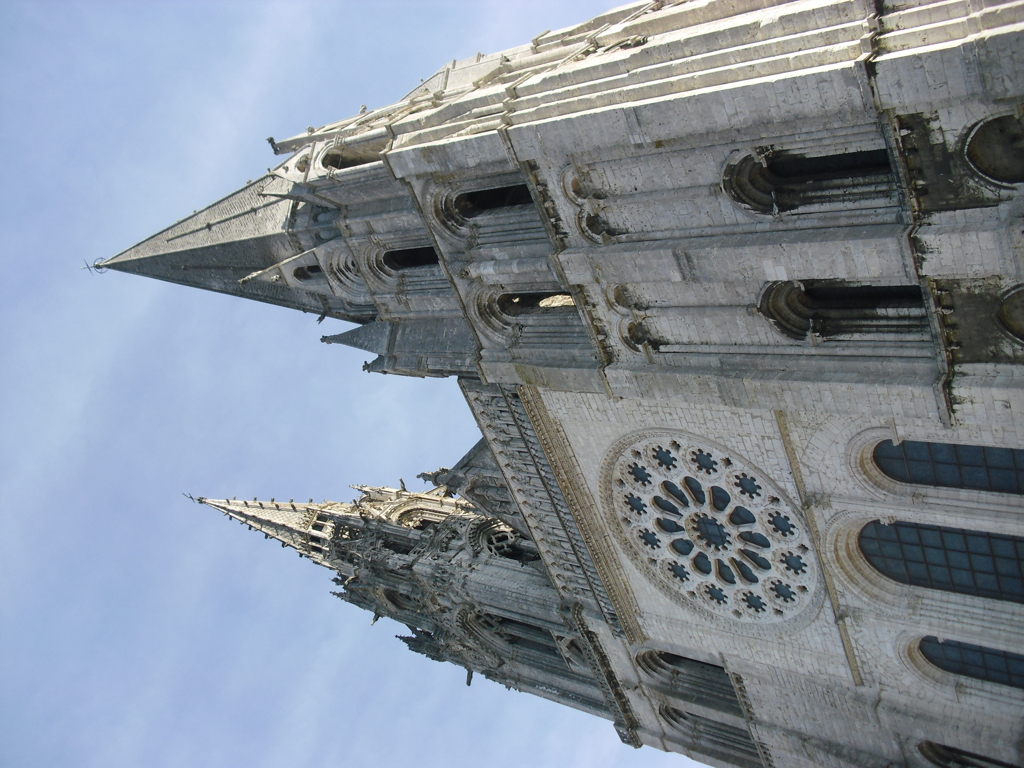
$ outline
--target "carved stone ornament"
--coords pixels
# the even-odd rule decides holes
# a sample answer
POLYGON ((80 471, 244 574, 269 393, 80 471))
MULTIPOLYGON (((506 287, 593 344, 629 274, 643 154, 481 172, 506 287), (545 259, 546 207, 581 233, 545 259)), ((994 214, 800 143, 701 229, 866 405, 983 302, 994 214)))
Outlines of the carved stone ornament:
POLYGON ((602 477, 604 507, 626 552, 637 567, 677 601, 746 623, 765 624, 789 620, 820 603, 818 568, 806 527, 800 515, 774 483, 737 453, 682 432, 652 431, 636 434, 617 443, 605 459, 602 477))

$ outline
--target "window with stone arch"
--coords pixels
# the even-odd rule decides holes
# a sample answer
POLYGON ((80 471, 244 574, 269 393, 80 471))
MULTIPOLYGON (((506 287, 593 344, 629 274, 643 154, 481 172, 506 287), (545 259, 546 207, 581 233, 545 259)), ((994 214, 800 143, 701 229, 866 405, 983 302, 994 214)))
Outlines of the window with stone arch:
POLYGON ((751 153, 741 156, 728 164, 723 174, 723 191, 741 207, 755 213, 775 216, 807 206, 827 206, 833 209, 848 209, 859 204, 894 200, 896 192, 895 179, 887 150, 883 148, 830 155, 809 155, 766 147, 758 147, 751 153))
POLYGON ((743 710, 731 678, 723 667, 659 650, 646 650, 636 656, 637 665, 658 682, 667 686, 673 695, 686 701, 727 713, 739 717, 743 717, 743 710))
POLYGON ((1024 495, 1024 450, 974 445, 941 443, 906 440, 896 444, 891 440, 884 440, 875 446, 871 457, 879 470, 888 477, 903 483, 1024 495))
POLYGON ((1024 689, 1024 656, 1010 652, 952 640, 943 640, 933 636, 926 636, 919 641, 919 648, 922 654, 931 664, 949 673, 968 677, 1007 686, 1024 689))
POLYGON ((468 620, 471 626, 481 635, 495 641, 506 651, 513 649, 526 650, 545 658, 553 659, 562 664, 564 660, 550 631, 546 629, 505 617, 479 611, 468 620))
POLYGON ((993 533, 904 522, 898 522, 888 525, 877 520, 867 524, 860 532, 858 539, 859 548, 872 567, 887 577, 903 584, 1016 603, 1024 603, 1024 538, 993 533))

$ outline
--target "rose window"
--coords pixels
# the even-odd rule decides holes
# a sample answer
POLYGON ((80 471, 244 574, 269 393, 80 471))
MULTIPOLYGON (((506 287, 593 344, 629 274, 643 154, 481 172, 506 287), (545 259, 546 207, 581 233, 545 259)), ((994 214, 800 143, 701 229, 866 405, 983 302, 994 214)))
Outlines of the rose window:
POLYGON ((605 501, 619 523, 618 532, 632 560, 680 600, 745 621, 770 622, 788 618, 808 605, 817 580, 815 561, 802 519, 774 483, 736 454, 704 444, 682 434, 648 433, 609 458, 606 464, 605 501))

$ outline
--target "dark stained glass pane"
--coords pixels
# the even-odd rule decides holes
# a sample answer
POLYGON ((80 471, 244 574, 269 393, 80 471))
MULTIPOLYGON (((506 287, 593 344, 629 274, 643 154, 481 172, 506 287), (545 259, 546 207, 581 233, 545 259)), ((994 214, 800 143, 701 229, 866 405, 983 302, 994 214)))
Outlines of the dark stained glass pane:
POLYGON ((937 463, 950 464, 957 464, 956 446, 949 444, 931 443, 921 445, 928 445, 930 454, 933 461, 937 463))
POLYGON ((920 640, 919 646, 922 653, 929 662, 948 672, 1019 688, 1024 688, 1024 656, 1010 652, 949 640, 940 640, 932 635, 920 640))
POLYGON ((859 544, 861 551, 874 568, 895 581, 911 585, 1024 604, 1024 538, 983 532, 899 522, 887 526, 874 520, 860 531, 859 544))
MULTIPOLYGON (((947 465, 939 465, 939 472, 937 477, 932 465, 928 462, 908 461, 910 481, 915 484, 940 485, 945 485, 954 484, 951 482, 947 482, 951 476, 950 469, 951 467, 947 465)), ((952 468, 955 473, 955 467, 952 468)))
POLYGON ((905 566, 905 573, 909 576, 904 578, 898 578, 897 580, 903 581, 917 579, 924 579, 928 578, 928 570, 927 566, 920 564, 912 563, 905 566))
POLYGON ((988 475, 984 468, 967 466, 961 467, 961 480, 964 487, 979 490, 992 490, 988 479, 988 475))
POLYGON ((1024 450, 981 446, 910 441, 904 441, 897 445, 889 440, 878 443, 873 452, 874 462, 884 474, 900 482, 943 487, 961 488, 1024 495, 1024 450))
POLYGON ((1009 470, 990 468, 988 473, 993 491, 1005 493, 1013 493, 1016 481, 1016 476, 1014 472, 1009 470))
POLYGON ((987 447, 985 450, 986 462, 989 467, 994 467, 1013 470, 1014 465, 1012 452, 1008 449, 987 447))

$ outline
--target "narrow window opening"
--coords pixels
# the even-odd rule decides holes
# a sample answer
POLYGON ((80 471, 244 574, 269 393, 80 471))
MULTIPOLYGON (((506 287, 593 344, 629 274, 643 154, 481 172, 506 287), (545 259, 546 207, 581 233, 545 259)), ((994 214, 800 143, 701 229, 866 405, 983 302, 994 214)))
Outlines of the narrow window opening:
POLYGON ((891 194, 894 188, 894 178, 887 150, 880 149, 824 156, 810 157, 784 152, 774 152, 763 156, 747 155, 726 169, 723 181, 726 192, 737 202, 760 213, 775 214, 793 210, 806 205, 833 202, 848 202, 856 199, 891 194))
POLYGON ((665 704, 661 709, 662 716, 683 741, 686 747, 700 754, 709 755, 727 763, 745 768, 762 768, 764 762, 756 744, 751 738, 747 730, 681 710, 665 704))
POLYGON ((907 440, 896 445, 890 439, 879 443, 873 450, 872 458, 877 467, 888 477, 903 483, 967 489, 1024 495, 1024 450, 959 444, 934 443, 907 440))
POLYGON ((296 267, 293 271, 293 275, 298 281, 305 282, 321 278, 323 273, 322 268, 317 264, 296 267))
POLYGON ((781 282, 770 285, 762 295, 760 310, 783 334, 798 340, 804 340, 812 333, 825 338, 856 334, 922 334, 927 332, 927 317, 920 286, 894 285, 887 286, 853 285, 839 281, 809 280, 802 282, 781 282))
POLYGON ((362 161, 348 155, 339 149, 332 149, 325 153, 321 158, 321 164, 326 168, 343 169, 361 164, 362 161))
POLYGON ((322 523, 317 522, 312 525, 312 530, 317 531, 319 532, 324 530, 324 524, 322 523))
POLYGON ((1024 689, 1024 656, 1010 652, 949 640, 940 640, 933 635, 920 639, 919 649, 927 660, 941 669, 950 673, 1024 689))
POLYGON ((498 300, 498 308, 504 314, 512 317, 546 311, 575 308, 575 303, 571 296, 565 293, 546 292, 544 293, 527 293, 505 294, 501 295, 498 300))
POLYGON ((322 154, 320 158, 321 165, 327 169, 341 170, 377 161, 379 160, 379 153, 386 147, 386 141, 378 140, 358 146, 353 145, 341 147, 333 147, 322 154))
POLYGON ((687 701, 742 717, 742 710, 731 679, 722 667, 662 651, 645 651, 637 657, 638 663, 649 672, 668 683, 674 694, 687 701))
POLYGON ((883 149, 826 156, 810 157, 780 153, 770 159, 767 164, 768 173, 778 178, 790 180, 810 181, 828 179, 842 179, 881 174, 891 173, 888 152, 883 149))
POLYGON ((872 567, 894 581, 908 585, 1016 603, 1024 603, 1024 538, 978 531, 901 522, 888 525, 874 520, 862 529, 858 538, 859 548, 872 567))
POLYGON ((438 264, 439 260, 438 255, 433 247, 427 246, 423 247, 393 250, 385 252, 382 259, 384 266, 392 270, 396 271, 438 264))
POLYGON ((419 606, 415 600, 408 596, 394 589, 384 589, 384 597, 398 610, 415 612, 419 606))
POLYGON ((563 657, 558 649, 558 645, 551 633, 544 629, 509 618, 492 616, 491 620, 495 625, 493 631, 510 645, 529 649, 539 654, 563 661, 563 657))
POLYGON ((456 196, 453 202, 454 210, 465 219, 472 219, 488 211, 518 206, 529 205, 533 202, 528 186, 524 185, 510 186, 462 193, 456 196))

